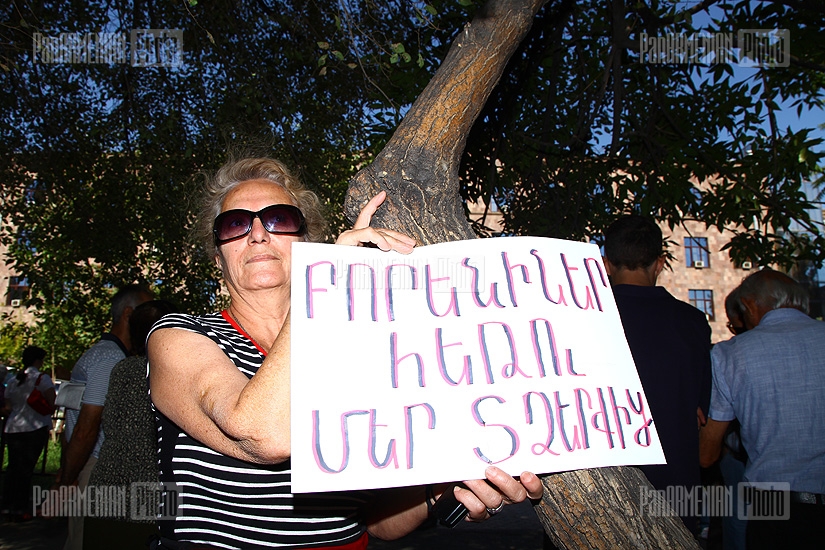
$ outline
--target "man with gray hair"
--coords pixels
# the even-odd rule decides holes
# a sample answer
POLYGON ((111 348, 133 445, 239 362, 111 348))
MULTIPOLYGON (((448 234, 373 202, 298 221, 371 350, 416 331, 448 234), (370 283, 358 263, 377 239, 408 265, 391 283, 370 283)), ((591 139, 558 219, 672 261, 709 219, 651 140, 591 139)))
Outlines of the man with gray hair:
MULTIPOLYGON (((121 288, 111 299, 112 330, 103 335, 99 341, 83 354, 72 369, 71 382, 85 385, 79 410, 67 408, 66 415, 67 419, 61 471, 57 481, 61 485, 72 485, 76 483, 81 490, 85 489, 103 441, 101 421, 107 393, 111 371, 118 362, 130 354, 129 319, 137 306, 154 298, 153 294, 143 285, 133 284, 121 288)), ((69 517, 68 537, 64 550, 80 550, 83 544, 83 517, 69 517)))
POLYGON ((825 522, 825 323, 807 317, 808 299, 805 289, 788 276, 770 269, 764 269, 745 278, 738 290, 748 331, 738 335, 724 346, 716 346, 712 352, 713 388, 708 423, 700 430, 700 458, 703 466, 711 466, 719 457, 726 428, 735 417, 741 424, 741 441, 749 454, 743 479, 757 488, 743 493, 752 518, 760 514, 759 521, 749 521, 747 531, 748 548, 821 548, 822 526, 825 522))

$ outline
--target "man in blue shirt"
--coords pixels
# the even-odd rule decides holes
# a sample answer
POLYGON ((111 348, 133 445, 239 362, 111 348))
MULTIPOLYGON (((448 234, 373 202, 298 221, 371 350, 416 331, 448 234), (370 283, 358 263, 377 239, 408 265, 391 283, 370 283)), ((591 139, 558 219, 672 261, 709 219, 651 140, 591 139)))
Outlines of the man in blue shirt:
MULTIPOLYGON (((703 465, 709 466, 719 458, 724 435, 730 421, 737 418, 741 425, 741 441, 748 454, 744 477, 745 481, 766 487, 780 483, 789 488, 790 517, 785 519, 749 521, 747 530, 748 548, 813 548, 822 546, 822 526, 825 522, 825 323, 807 317, 808 298, 806 291, 791 278, 776 271, 765 269, 746 278, 740 287, 740 298, 745 311, 745 325, 750 330, 713 350, 713 389, 708 423, 700 431, 700 454, 703 465)), ((776 497, 785 498, 784 493, 756 494, 756 500, 776 502, 776 497)), ((778 514, 784 511, 779 505, 774 511, 778 514)))

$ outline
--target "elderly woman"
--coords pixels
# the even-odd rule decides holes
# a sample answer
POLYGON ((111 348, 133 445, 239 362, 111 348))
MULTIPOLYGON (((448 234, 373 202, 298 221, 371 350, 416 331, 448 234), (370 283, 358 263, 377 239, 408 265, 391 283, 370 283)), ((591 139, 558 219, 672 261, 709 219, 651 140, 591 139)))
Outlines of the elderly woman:
MULTIPOLYGON (((317 197, 292 176, 280 162, 270 159, 243 159, 223 167, 207 185, 202 213, 203 233, 211 236, 209 249, 222 272, 231 299, 229 307, 220 313, 201 316, 169 315, 154 327, 148 342, 151 398, 157 411, 161 481, 177 485, 178 510, 161 510, 161 547, 180 547, 180 540, 202 547, 239 548, 305 547, 366 548, 367 533, 386 540, 404 536, 428 519, 430 505, 423 487, 380 491, 295 495, 290 491, 290 277, 291 243, 302 240, 321 241, 325 230, 317 197)), ((491 466, 486 473, 488 480, 471 480, 453 493, 469 510, 468 521, 482 521, 506 504, 541 496, 541 483, 535 475, 525 472, 519 481, 491 466)), ((341 234, 336 243, 346 245, 371 243, 381 249, 411 253, 415 240, 397 232, 369 227, 371 217, 386 197, 383 191, 367 203, 352 229, 341 234)), ((436 486, 436 497, 447 486, 436 486)))

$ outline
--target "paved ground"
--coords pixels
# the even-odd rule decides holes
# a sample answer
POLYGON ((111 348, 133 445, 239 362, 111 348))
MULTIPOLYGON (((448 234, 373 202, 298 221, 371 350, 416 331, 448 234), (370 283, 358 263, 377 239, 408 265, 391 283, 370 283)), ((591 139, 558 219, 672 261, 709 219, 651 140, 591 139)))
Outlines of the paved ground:
MULTIPOLYGON (((452 530, 440 527, 414 533, 400 541, 387 542, 372 540, 369 546, 370 550, 443 550, 460 548, 470 550, 500 549, 505 550, 543 550, 543 530, 529 504, 506 507, 500 515, 480 525, 461 524, 452 530)), ((66 537, 66 520, 37 518, 23 523, 11 523, 4 518, 0 523, 0 550, 61 550, 66 537)), ((113 550, 117 549, 117 543, 113 543, 113 550)))
POLYGON ((0 523, 0 550, 61 550, 66 537, 66 519, 48 519, 36 518, 30 521, 22 523, 11 523, 4 518, 0 523))
MULTIPOLYGON (((386 542, 372 539, 368 550, 545 550, 543 529, 531 507, 528 503, 505 507, 501 514, 482 524, 462 523, 452 530, 440 527, 416 532, 398 541, 386 542)), ((61 550, 66 537, 66 520, 36 518, 26 523, 14 523, 0 519, 0 550, 61 550)), ((703 541, 702 548, 717 550, 722 547, 717 532, 710 545, 703 541)), ((117 543, 113 541, 112 549, 117 550, 117 543)))
POLYGON ((478 550, 543 550, 544 531, 529 502, 505 507, 500 514, 481 524, 461 523, 453 529, 438 527, 415 532, 399 541, 388 542, 373 540, 369 546, 370 550, 451 550, 455 549, 478 550))

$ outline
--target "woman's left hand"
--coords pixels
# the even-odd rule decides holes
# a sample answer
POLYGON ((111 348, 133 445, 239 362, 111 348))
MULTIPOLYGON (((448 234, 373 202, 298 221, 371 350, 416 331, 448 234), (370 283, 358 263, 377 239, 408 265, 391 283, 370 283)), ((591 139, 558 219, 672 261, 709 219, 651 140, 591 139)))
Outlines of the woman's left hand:
POLYGON ((469 489, 455 488, 455 497, 466 506, 469 512, 466 520, 476 522, 483 521, 500 512, 505 505, 518 503, 527 499, 536 500, 541 499, 543 492, 543 486, 541 480, 533 473, 525 472, 517 479, 494 466, 490 466, 485 470, 486 479, 471 480, 463 482, 469 489))
POLYGON ((336 244, 355 246, 362 246, 366 243, 371 243, 384 251, 394 250, 403 254, 411 253, 416 244, 415 239, 399 232, 387 229, 378 229, 370 227, 371 218, 378 208, 384 201, 387 195, 385 191, 381 191, 364 206, 351 230, 344 231, 336 240, 336 244))

